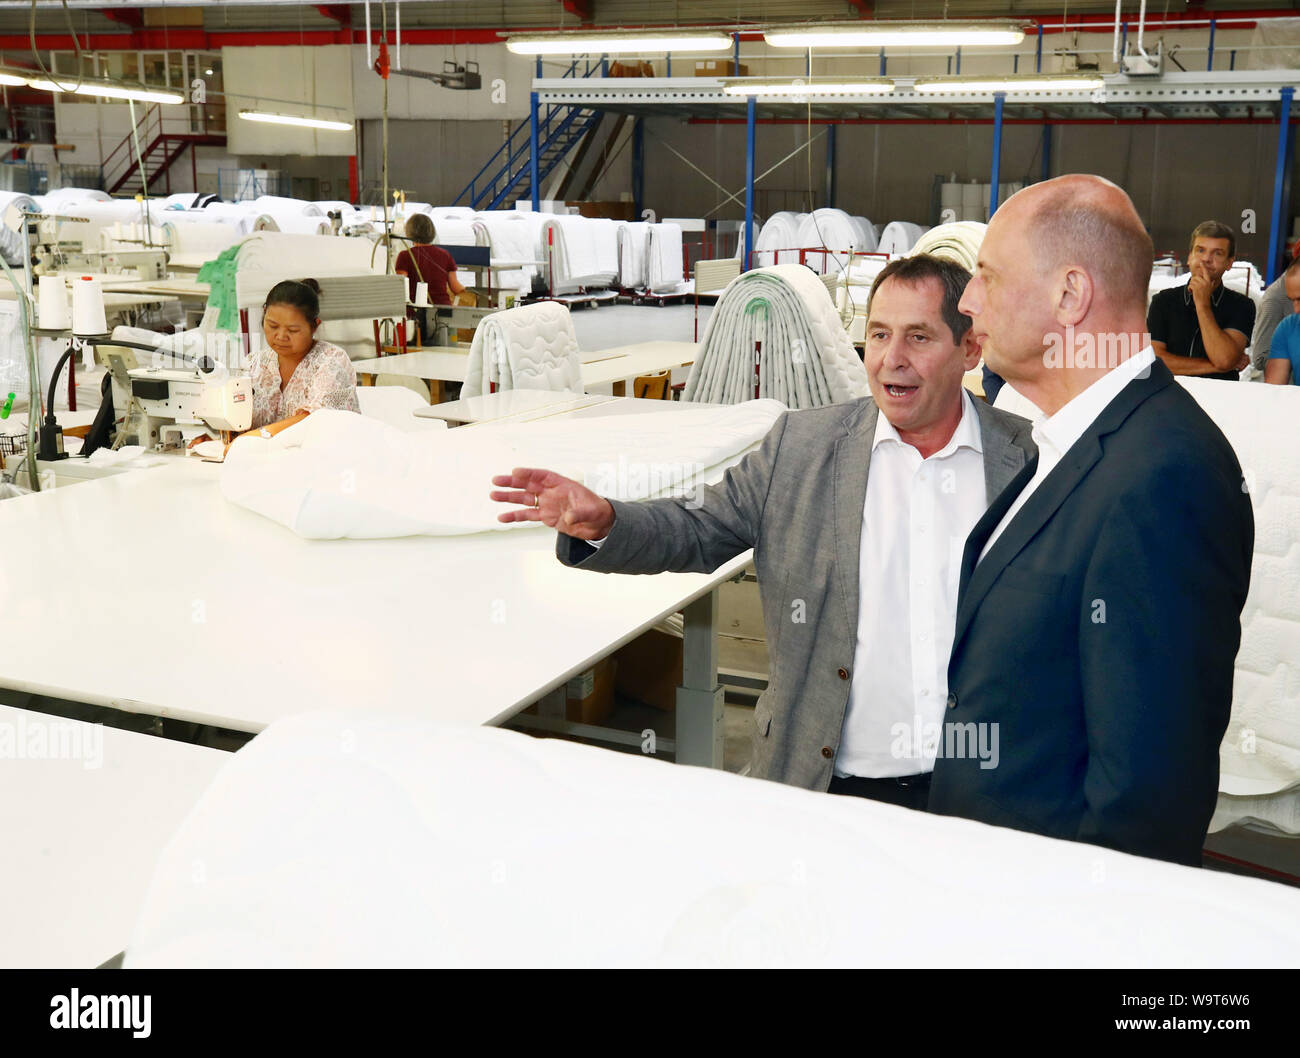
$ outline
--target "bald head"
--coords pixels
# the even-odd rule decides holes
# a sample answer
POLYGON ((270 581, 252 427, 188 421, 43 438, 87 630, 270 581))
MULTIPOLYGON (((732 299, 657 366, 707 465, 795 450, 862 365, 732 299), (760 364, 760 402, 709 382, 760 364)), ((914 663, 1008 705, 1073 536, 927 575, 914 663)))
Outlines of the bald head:
POLYGON ((1014 207, 1014 215, 1002 219, 1002 210, 994 217, 1021 224, 1028 244, 1043 272, 1074 266, 1090 274, 1096 293, 1111 310, 1145 310, 1154 254, 1153 245, 1128 195, 1116 185, 1096 175, 1071 174, 1030 186, 1008 200, 1007 207, 1014 207))

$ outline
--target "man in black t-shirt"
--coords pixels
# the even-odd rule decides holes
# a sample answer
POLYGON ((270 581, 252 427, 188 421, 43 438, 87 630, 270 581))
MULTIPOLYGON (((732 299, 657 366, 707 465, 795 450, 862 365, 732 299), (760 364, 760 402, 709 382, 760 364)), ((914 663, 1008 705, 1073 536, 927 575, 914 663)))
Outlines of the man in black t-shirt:
POLYGON ((1249 361, 1244 353, 1254 326, 1255 306, 1249 297, 1225 287, 1221 279, 1234 262, 1235 236, 1233 229, 1216 221, 1204 221, 1193 230, 1188 258, 1191 277, 1186 285, 1168 288, 1155 295, 1148 310, 1147 323, 1153 349, 1175 375, 1187 375, 1236 380, 1249 361))

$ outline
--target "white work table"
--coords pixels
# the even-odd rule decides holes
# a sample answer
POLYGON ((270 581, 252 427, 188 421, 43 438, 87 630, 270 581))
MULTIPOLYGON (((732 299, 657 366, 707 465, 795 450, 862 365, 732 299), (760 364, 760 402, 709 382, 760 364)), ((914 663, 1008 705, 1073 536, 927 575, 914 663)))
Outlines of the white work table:
POLYGON ((12 749, 0 763, 0 830, 4 843, 5 868, 0 874, 0 904, 4 910, 4 928, 0 940, 0 968, 94 968, 124 949, 158 857, 220 767, 231 758, 222 751, 0 705, 0 719, 12 749), (29 756, 37 745, 65 747, 63 760, 46 750, 43 759, 29 756), (101 754, 90 752, 98 740, 101 754))
MULTIPOLYGON (((697 342, 652 341, 637 344, 581 353, 583 389, 590 390, 593 386, 612 385, 614 396, 623 396, 627 382, 639 376, 691 365, 699 349, 697 342)), ((371 378, 379 374, 392 374, 421 379, 430 382, 464 382, 468 371, 468 347, 463 350, 417 351, 355 361, 352 366, 358 375, 371 378)), ((432 399, 437 404, 440 387, 431 386, 432 399)))
POLYGON ((310 541, 221 497, 217 466, 187 460, 143 474, 126 474, 0 502, 0 536, 22 561, 7 563, 0 586, 1 700, 12 703, 22 692, 251 732, 299 711, 344 707, 412 711, 453 724, 500 724, 676 610, 686 609, 686 692, 675 716, 678 761, 721 766, 722 694, 716 678, 716 589, 751 561, 747 551, 713 573, 620 577, 567 569, 554 556, 555 533, 543 528, 451 537, 310 541))
POLYGON ((519 422, 558 415, 611 401, 616 398, 599 395, 588 395, 568 391, 513 389, 417 408, 413 411, 416 417, 442 420, 452 424, 469 424, 506 421, 519 422))

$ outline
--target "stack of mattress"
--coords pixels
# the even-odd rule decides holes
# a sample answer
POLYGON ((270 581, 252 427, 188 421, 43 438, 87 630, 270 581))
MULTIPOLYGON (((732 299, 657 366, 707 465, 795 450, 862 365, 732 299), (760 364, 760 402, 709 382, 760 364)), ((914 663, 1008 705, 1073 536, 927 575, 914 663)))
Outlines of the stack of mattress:
POLYGON ((625 222, 618 225, 619 273, 617 280, 619 286, 625 289, 634 290, 644 287, 646 283, 646 256, 651 225, 644 222, 625 222))
POLYGON ((647 262, 646 288, 654 293, 664 294, 680 291, 684 283, 684 269, 682 231, 679 225, 671 223, 656 223, 649 226, 646 258, 647 262))
POLYGON ((750 402, 742 407, 686 409, 667 415, 640 415, 495 426, 490 430, 455 430, 427 436, 400 432, 345 412, 323 411, 269 440, 249 438, 234 445, 222 470, 221 489, 226 499, 286 526, 298 535, 314 539, 368 539, 414 535, 445 535, 546 528, 537 522, 500 523, 497 518, 506 508, 488 499, 491 477, 519 466, 545 467, 584 482, 603 495, 627 501, 688 492, 696 483, 717 481, 728 467, 759 443, 785 409, 774 401, 750 402), (345 480, 338 467, 356 467, 355 480, 345 480))
POLYGON ((988 225, 971 221, 961 221, 937 226, 918 237, 909 254, 928 254, 954 261, 973 273, 977 264, 978 252, 988 225))
POLYGON ((758 396, 774 398, 793 408, 808 408, 855 399, 868 393, 866 370, 856 354, 825 284, 805 266, 785 264, 743 273, 726 288, 713 311, 684 392, 685 401, 732 404, 754 399, 755 343, 761 342, 758 396))
POLYGON ((581 391, 583 387, 577 342, 567 306, 548 301, 499 312, 484 318, 476 329, 469 356, 466 378, 461 391, 463 399, 490 392, 491 383, 500 390, 529 389, 581 391))
MULTIPOLYGON (((497 210, 476 213, 476 218, 486 231, 493 261, 505 263, 543 261, 545 257, 538 244, 540 221, 537 216, 517 211, 497 210)), ((539 266, 525 262, 520 268, 497 272, 495 279, 497 286, 503 289, 515 289, 522 293, 529 293, 533 280, 539 273, 539 266)))
POLYGON ((1250 493, 1255 520, 1255 540, 1250 589, 1242 613, 1242 640, 1235 666, 1232 717, 1221 748, 1220 799, 1211 830, 1246 820, 1294 834, 1300 833, 1300 463, 1295 456, 1296 421, 1300 419, 1300 388, 1182 377, 1178 380, 1214 420, 1236 452, 1244 473, 1243 489, 1250 493))

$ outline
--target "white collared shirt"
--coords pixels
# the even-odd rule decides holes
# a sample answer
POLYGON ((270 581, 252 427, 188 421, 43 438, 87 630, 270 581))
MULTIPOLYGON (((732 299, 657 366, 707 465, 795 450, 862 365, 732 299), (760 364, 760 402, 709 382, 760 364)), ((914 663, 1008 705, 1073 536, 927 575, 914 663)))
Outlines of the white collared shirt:
POLYGON ((1100 377, 1051 416, 1036 422, 1030 434, 1038 447, 1038 464, 1034 474, 991 534, 980 555, 981 562, 1001 534, 1046 477, 1060 462, 1069 450, 1095 422, 1106 408, 1130 382, 1149 372, 1157 359, 1152 347, 1148 346, 1100 377))
POLYGON ((934 769, 935 741, 926 734, 944 720, 947 669, 954 631, 961 559, 967 536, 987 507, 981 432, 972 399, 964 390, 962 417, 947 446, 925 460, 880 413, 872 445, 860 546, 858 627, 849 702, 835 763, 835 774, 875 777, 910 775, 934 769))

